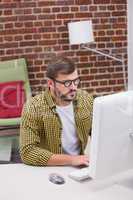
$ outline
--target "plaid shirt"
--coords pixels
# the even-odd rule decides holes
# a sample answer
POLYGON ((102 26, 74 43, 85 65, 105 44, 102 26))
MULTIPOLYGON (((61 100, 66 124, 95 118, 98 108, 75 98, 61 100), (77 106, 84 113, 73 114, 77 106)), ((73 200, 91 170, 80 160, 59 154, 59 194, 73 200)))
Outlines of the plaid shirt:
MULTIPOLYGON (((20 154, 22 159, 24 163, 32 165, 45 166, 50 157, 54 154, 62 154, 61 135, 62 130, 62 126, 61 121, 56 111, 56 106, 52 98, 50 91, 47 88, 47 90, 38 95, 37 95, 27 102, 23 109, 22 116, 20 132, 20 154)), ((81 151, 82 155, 87 143, 89 134, 91 130, 92 116, 92 112, 93 100, 92 96, 87 93, 87 92, 82 90, 78 90, 75 100, 73 101, 74 111, 75 123, 76 127, 77 135, 79 139, 81 151)))

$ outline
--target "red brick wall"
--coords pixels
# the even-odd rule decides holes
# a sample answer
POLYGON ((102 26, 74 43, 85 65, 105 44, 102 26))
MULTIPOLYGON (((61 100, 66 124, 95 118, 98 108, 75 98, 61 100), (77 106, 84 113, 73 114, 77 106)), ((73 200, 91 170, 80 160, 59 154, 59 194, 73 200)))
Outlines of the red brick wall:
POLYGON ((96 44, 93 46, 99 49, 114 55, 117 56, 123 57, 126 65, 127 53, 127 1, 125 0, 48 0, 0 0, 0 61, 18 58, 25 57, 27 61, 30 80, 33 92, 36 93, 44 87, 46 82, 45 77, 45 70, 51 54, 64 54, 74 59, 77 63, 82 81, 81 86, 91 92, 96 94, 111 93, 115 91, 119 91, 124 89, 122 69, 122 65, 118 62, 104 57, 86 50, 82 50, 78 45, 71 46, 69 45, 67 23, 73 20, 86 20, 92 19, 96 44))

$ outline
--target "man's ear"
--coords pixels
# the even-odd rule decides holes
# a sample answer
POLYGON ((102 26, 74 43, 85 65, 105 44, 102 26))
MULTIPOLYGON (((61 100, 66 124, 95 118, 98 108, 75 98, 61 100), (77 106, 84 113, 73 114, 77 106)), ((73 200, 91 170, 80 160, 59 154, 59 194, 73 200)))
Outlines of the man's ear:
POLYGON ((50 89, 52 87, 53 89, 54 84, 52 79, 47 79, 47 85, 50 89))

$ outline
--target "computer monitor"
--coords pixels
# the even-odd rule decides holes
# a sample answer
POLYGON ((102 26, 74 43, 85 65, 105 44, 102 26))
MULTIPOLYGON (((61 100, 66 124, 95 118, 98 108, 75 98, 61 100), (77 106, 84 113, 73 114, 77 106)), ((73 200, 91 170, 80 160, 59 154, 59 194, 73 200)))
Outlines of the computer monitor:
POLYGON ((133 167, 133 91, 128 91, 124 92, 120 92, 120 93, 97 97, 94 102, 93 113, 92 132, 90 148, 90 160, 89 173, 92 178, 105 178, 116 174, 129 169, 133 167))

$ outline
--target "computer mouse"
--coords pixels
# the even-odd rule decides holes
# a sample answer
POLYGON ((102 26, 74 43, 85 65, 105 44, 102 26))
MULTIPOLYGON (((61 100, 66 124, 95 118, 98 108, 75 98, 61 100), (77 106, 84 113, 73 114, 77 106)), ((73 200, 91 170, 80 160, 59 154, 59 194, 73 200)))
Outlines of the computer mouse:
POLYGON ((64 184, 65 183, 65 179, 60 175, 56 173, 51 173, 49 176, 49 181, 55 184, 64 184))

